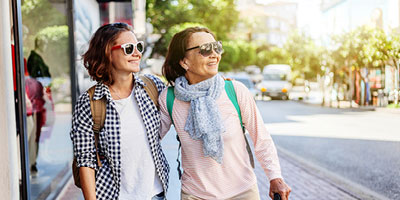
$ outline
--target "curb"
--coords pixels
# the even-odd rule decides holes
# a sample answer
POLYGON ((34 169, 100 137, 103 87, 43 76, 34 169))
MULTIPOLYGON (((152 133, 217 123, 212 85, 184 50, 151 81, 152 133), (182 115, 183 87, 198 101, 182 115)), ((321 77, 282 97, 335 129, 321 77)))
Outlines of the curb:
POLYGON ((339 108, 335 107, 323 106, 320 104, 311 103, 301 100, 297 100, 299 101, 294 101, 300 103, 307 105, 323 108, 327 108, 334 109, 342 110, 356 112, 374 111, 376 111, 378 109, 387 109, 385 108, 379 108, 367 106, 365 107, 357 107, 348 108, 350 107, 344 108, 339 108))
POLYGON ((56 195, 55 196, 53 199, 58 200, 62 197, 66 195, 69 185, 72 184, 72 175, 65 183, 59 193, 56 195))
POLYGON ((383 200, 389 200, 388 198, 369 189, 359 184, 347 179, 310 162, 304 159, 281 147, 276 146, 279 154, 283 154, 285 157, 289 158, 288 160, 293 164, 314 175, 322 179, 327 182, 333 186, 355 198, 365 200, 374 200, 378 199, 383 200))
POLYGON ((307 102, 303 100, 294 100, 292 101, 307 105, 324 108, 329 108, 343 110, 351 111, 356 112, 370 111, 374 111, 388 113, 396 114, 400 114, 400 108, 393 108, 379 107, 367 106, 361 107, 343 108, 331 107, 327 106, 323 106, 320 104, 307 102))

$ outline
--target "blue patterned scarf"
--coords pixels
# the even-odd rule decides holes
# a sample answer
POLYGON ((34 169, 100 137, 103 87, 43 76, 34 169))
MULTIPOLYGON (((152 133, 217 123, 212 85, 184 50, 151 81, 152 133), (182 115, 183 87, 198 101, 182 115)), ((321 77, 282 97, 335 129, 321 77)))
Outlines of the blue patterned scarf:
POLYGON ((184 130, 189 133, 190 137, 195 140, 201 140, 203 143, 203 148, 204 156, 209 156, 221 164, 223 156, 223 146, 222 133, 225 131, 217 105, 216 100, 224 89, 224 79, 218 74, 213 77, 196 84, 190 85, 184 76, 178 77, 175 81, 175 87, 174 91, 176 98, 182 101, 190 102, 190 109, 184 130))

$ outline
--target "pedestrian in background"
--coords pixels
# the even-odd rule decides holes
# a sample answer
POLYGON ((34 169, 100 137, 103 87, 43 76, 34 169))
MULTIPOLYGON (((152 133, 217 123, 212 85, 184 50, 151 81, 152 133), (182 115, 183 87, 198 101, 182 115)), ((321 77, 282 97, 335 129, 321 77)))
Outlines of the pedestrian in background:
MULTIPOLYGON (((27 123, 28 139, 29 156, 30 170, 32 175, 36 175, 38 171, 37 164, 36 159, 37 161, 39 150, 39 146, 40 138, 42 131, 42 127, 44 126, 46 119, 46 108, 44 107, 45 103, 43 86, 39 81, 34 78, 30 76, 28 71, 25 66, 25 84, 26 98, 27 96, 26 102, 31 102, 31 107, 27 107, 27 117, 31 118, 33 123, 27 123)), ((31 119, 27 119, 27 121, 31 119)))
MULTIPOLYGON (((29 165, 30 171, 33 176, 37 175, 38 170, 36 161, 38 156, 39 148, 39 143, 41 132, 41 130, 45 120, 44 118, 46 111, 44 105, 45 103, 42 84, 36 79, 31 77, 28 70, 27 60, 24 57, 24 65, 25 87, 26 118, 27 132, 28 143, 29 165)), ((14 90, 14 95, 17 96, 16 80, 15 57, 15 52, 13 26, 11 29, 11 39, 12 59, 14 90)))
MULTIPOLYGON (((223 50, 221 43, 216 41, 213 33, 206 28, 193 27, 184 30, 174 35, 170 43, 163 67, 163 74, 171 85, 174 85, 174 92, 175 98, 171 117, 167 109, 167 90, 163 91, 159 98, 161 117, 161 137, 165 136, 173 122, 182 146, 182 166, 183 170, 181 200, 209 199, 232 199, 255 200, 260 199, 256 176, 250 163, 248 154, 246 150, 246 145, 237 111, 224 90, 225 82, 223 77, 218 74, 218 67, 223 50)), ((270 181, 270 195, 272 199, 275 192, 279 193, 284 200, 288 199, 291 189, 282 179, 279 161, 274 143, 265 128, 264 123, 250 92, 241 82, 233 81, 234 88, 243 119, 243 123, 255 145, 255 154, 270 181)))
MULTIPOLYGON (((72 122, 71 138, 74 146, 74 153, 79 171, 81 186, 85 199, 109 200, 114 199, 126 200, 131 199, 156 200, 163 199, 167 190, 169 166, 161 149, 159 137, 160 114, 155 105, 146 93, 145 84, 135 73, 140 71, 139 65, 144 48, 143 42, 138 41, 130 26, 124 23, 115 23, 102 26, 95 33, 90 42, 88 50, 83 56, 84 64, 92 78, 97 81, 95 88, 93 100, 106 98, 106 115, 104 125, 99 134, 98 151, 100 155, 101 167, 97 166, 95 136, 93 130, 93 124, 90 101, 88 92, 83 93, 79 98, 75 107, 72 122)), ((158 93, 166 87, 159 79, 151 75, 147 75, 155 84, 158 93)))

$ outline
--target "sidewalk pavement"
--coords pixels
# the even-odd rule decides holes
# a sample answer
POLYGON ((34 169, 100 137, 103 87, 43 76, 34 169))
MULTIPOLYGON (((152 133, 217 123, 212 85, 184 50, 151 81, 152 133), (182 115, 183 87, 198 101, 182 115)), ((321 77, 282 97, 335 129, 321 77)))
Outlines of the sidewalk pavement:
MULTIPOLYGON (((340 177, 299 158, 284 149, 277 147, 282 171, 282 175, 286 183, 291 187, 292 191, 288 199, 295 200, 348 200, 387 199, 379 195, 371 192, 361 186, 340 177)), ((255 171, 258 181, 261 200, 271 199, 268 197, 269 189, 269 183, 262 169, 258 163, 255 169, 255 171)))
MULTIPOLYGON (((366 194, 361 190, 355 190, 352 185, 346 184, 338 179, 332 178, 332 176, 320 171, 315 168, 308 165, 294 157, 283 149, 278 148, 278 152, 283 176, 287 184, 292 188, 292 192, 290 196, 290 200, 311 200, 315 199, 334 200, 340 199, 342 200, 365 199, 375 199, 372 195, 366 194)), ((169 200, 176 200, 180 199, 180 183, 178 179, 176 170, 177 164, 175 160, 177 155, 177 143, 175 139, 175 132, 172 128, 162 143, 166 155, 170 165, 170 182, 169 191, 167 196, 169 200)), ((74 186, 72 176, 56 200, 84 200, 80 190, 74 186)), ((255 169, 255 172, 257 176, 261 200, 265 200, 270 199, 268 195, 269 191, 269 182, 263 170, 257 162, 255 169)))
MULTIPOLYGON (((281 152, 279 152, 280 161, 285 182, 292 188, 292 192, 290 195, 290 199, 295 200, 315 200, 319 199, 330 200, 328 199, 337 200, 339 199, 344 200, 356 200, 361 198, 344 189, 339 185, 337 185, 330 179, 312 172, 312 170, 306 168, 297 162, 281 152)), ((80 190, 74 186, 72 176, 57 199, 58 200, 84 200, 80 190)), ((270 199, 268 195, 269 191, 269 183, 261 167, 259 165, 254 169, 257 176, 261 200, 265 200, 270 199)), ((168 198, 171 200, 179 200, 179 195, 175 195, 177 199, 168 198)), ((172 168, 171 173, 175 173, 174 168, 172 168)), ((170 187, 174 187, 172 184, 170 187)))
POLYGON ((69 163, 72 159, 72 144, 68 134, 71 126, 71 114, 67 113, 57 112, 55 118, 53 127, 47 126, 42 127, 42 130, 39 143, 39 151, 37 161, 36 159, 38 171, 37 173, 31 173, 30 185, 31 189, 31 199, 51 199, 61 191, 63 188, 58 186, 65 184, 68 179, 68 173, 70 173, 70 165, 69 163))
MULTIPOLYGON (((280 162, 282 170, 282 175, 285 181, 292 189, 289 199, 296 200, 318 200, 322 199, 327 200, 331 199, 334 200, 344 200, 342 199, 351 200, 361 199, 349 192, 344 190, 339 186, 333 183, 329 178, 322 175, 318 175, 309 169, 292 159, 288 156, 280 151, 278 151, 279 155, 280 162)), ((262 169, 259 165, 255 170, 257 176, 261 200, 266 200, 271 198, 268 197, 269 189, 269 183, 262 169)))

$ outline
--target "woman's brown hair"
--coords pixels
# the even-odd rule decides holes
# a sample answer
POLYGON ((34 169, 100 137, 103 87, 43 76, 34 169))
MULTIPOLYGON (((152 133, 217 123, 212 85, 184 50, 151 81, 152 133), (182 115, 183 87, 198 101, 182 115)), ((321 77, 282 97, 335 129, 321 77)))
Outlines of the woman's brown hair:
POLYGON ((110 23, 102 26, 97 30, 93 36, 90 41, 88 50, 82 55, 84 65, 92 79, 98 82, 101 82, 107 85, 112 85, 113 81, 111 73, 111 49, 119 35, 121 33, 125 31, 132 31, 132 27, 125 23, 110 23))
POLYGON ((173 85, 176 78, 185 75, 186 71, 179 63, 185 56, 186 51, 188 42, 190 37, 193 33, 200 32, 204 32, 209 33, 215 38, 214 34, 210 30, 206 28, 200 27, 191 27, 185 29, 182 31, 175 34, 172 39, 169 45, 166 58, 164 63, 162 67, 162 72, 165 77, 170 84, 173 85))

